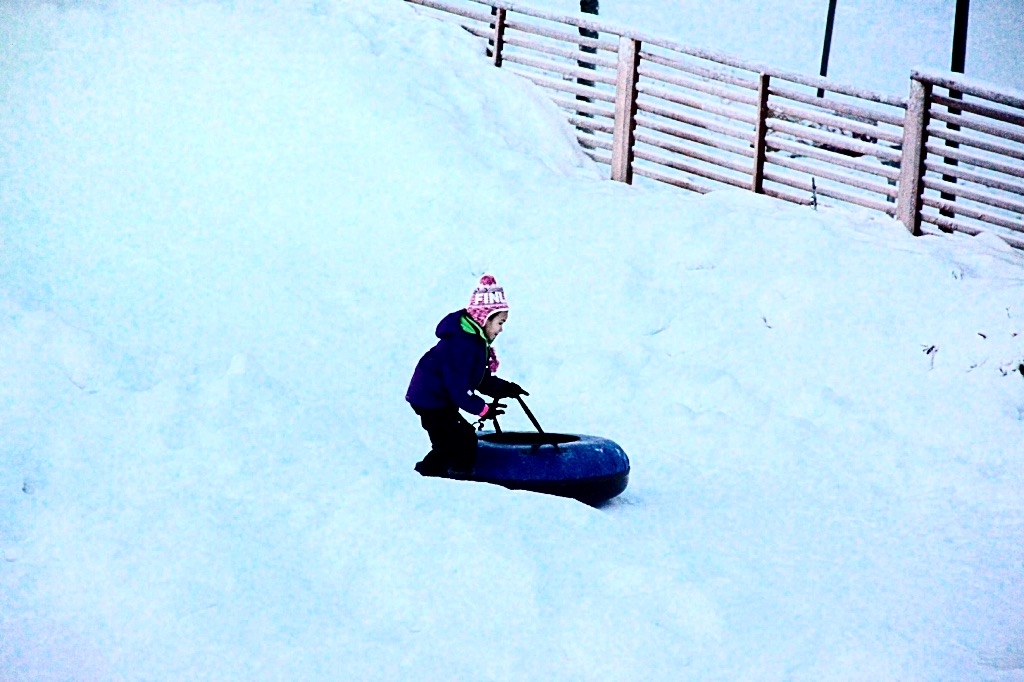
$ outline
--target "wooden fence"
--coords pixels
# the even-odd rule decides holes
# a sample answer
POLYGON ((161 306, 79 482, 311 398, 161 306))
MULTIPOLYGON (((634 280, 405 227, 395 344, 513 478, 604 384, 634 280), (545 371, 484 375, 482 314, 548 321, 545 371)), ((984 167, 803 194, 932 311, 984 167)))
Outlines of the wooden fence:
POLYGON ((455 22, 486 43, 486 53, 496 66, 512 69, 547 91, 576 129, 580 144, 593 159, 610 167, 610 179, 630 183, 636 175, 701 193, 736 186, 802 205, 834 200, 882 212, 901 220, 912 233, 992 231, 1014 247, 1024 249, 1024 99, 950 74, 911 73, 909 98, 894 97, 687 46, 579 15, 561 15, 501 0, 405 0, 440 18, 455 22))
POLYGON ((901 181, 908 194, 918 199, 913 205, 908 202, 901 220, 915 232, 955 231, 975 234, 983 229, 995 231, 1014 247, 1024 248, 1024 97, 1001 93, 987 86, 948 74, 932 74, 916 71, 911 74, 911 96, 906 127, 907 150, 901 181))

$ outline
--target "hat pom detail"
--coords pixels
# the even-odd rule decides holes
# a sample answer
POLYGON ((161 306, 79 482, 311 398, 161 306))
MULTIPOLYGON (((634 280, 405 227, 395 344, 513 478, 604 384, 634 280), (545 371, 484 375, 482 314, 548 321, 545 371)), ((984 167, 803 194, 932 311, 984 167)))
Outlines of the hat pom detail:
POLYGON ((480 278, 479 285, 474 289, 467 307, 467 311, 472 319, 477 322, 480 326, 484 326, 489 317, 499 312, 508 311, 508 304, 503 287, 500 286, 492 275, 486 274, 480 278))

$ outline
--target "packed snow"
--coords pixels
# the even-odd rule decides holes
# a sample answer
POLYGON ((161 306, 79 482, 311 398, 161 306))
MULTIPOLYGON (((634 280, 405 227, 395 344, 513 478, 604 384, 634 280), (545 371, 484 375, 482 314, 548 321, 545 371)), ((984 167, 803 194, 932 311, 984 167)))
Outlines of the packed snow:
MULTIPOLYGON (((737 190, 697 196, 670 187, 614 183, 582 153, 554 105, 522 78, 489 66, 469 33, 423 16, 400 0, 325 0, 312 3, 0 3, 0 527, 0 681, 137 680, 664 680, 817 682, 861 680, 1021 682, 1024 668, 1024 257, 993 235, 913 238, 899 223, 875 213, 827 206, 812 210, 737 190), (482 484, 422 478, 412 468, 429 443, 402 396, 441 316, 464 305, 484 272, 494 274, 510 298, 511 316, 496 346, 503 376, 529 389, 528 403, 546 430, 610 437, 629 453, 633 470, 627 491, 601 507, 482 484)), ((800 32, 770 30, 748 55, 769 62, 800 32)), ((914 3, 924 26, 949 20, 944 2, 914 3)), ((732 18, 704 13, 705 30, 726 34, 732 18)), ((527 418, 509 409, 504 428, 530 430, 527 418)), ((610 0, 601 9, 626 24, 632 18, 610 0)))

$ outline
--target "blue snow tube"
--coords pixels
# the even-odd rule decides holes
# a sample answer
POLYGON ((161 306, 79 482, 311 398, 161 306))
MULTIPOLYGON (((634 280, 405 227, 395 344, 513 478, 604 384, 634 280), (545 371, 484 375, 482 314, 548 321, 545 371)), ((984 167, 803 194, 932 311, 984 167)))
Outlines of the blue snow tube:
POLYGON ((599 504, 622 493, 627 486, 630 468, 628 457, 619 445, 608 439, 592 436, 570 434, 496 431, 479 433, 477 459, 473 480, 500 485, 509 489, 530 491, 573 498, 590 505, 599 504))

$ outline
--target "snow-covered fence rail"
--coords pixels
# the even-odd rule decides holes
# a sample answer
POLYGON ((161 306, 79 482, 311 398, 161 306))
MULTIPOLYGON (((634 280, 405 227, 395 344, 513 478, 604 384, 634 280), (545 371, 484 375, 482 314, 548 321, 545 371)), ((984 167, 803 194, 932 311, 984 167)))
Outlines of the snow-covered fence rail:
POLYGON ((683 172, 673 177, 637 163, 637 174, 704 192, 725 185, 741 187, 797 203, 810 204, 820 195, 894 214, 905 101, 813 77, 805 76, 647 37, 641 52, 636 158, 683 172), (821 89, 828 97, 816 95, 821 89))
POLYGON ((580 141, 596 161, 610 165, 614 127, 619 44, 616 33, 605 30, 598 34, 596 23, 579 17, 565 16, 505 2, 490 2, 486 0, 408 0, 413 4, 436 11, 431 13, 441 18, 457 17, 457 23, 471 33, 487 41, 486 54, 499 66, 510 68, 547 91, 557 105, 564 110, 569 121, 578 127, 580 141))
POLYGON ((918 197, 918 202, 902 219, 914 232, 957 231, 974 235, 982 229, 995 231, 1013 246, 1024 249, 1024 95, 1000 92, 984 84, 947 74, 914 71, 911 75, 914 118, 907 126, 916 140, 917 158, 907 160, 905 188, 918 197))
POLYGON ((875 209, 894 216, 905 101, 811 77, 764 73, 766 106, 765 119, 767 149, 765 178, 807 193, 809 183, 811 193, 875 209), (819 97, 813 93, 822 89, 828 97, 819 97))
POLYGON ((582 15, 558 14, 503 0, 406 0, 437 17, 455 22, 486 42, 486 53, 496 66, 510 68, 547 91, 575 128, 581 145, 594 160, 609 166, 611 179, 630 183, 636 175, 702 193, 725 187, 740 187, 802 205, 824 198, 874 209, 899 218, 912 232, 993 230, 1011 245, 1024 249, 1024 162, 1024 111, 1018 98, 954 80, 951 75, 912 74, 910 98, 898 98, 688 46, 582 15), (946 88, 948 95, 936 94, 935 88, 946 88))

